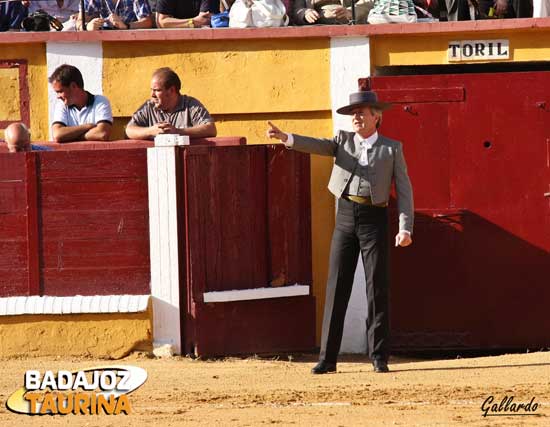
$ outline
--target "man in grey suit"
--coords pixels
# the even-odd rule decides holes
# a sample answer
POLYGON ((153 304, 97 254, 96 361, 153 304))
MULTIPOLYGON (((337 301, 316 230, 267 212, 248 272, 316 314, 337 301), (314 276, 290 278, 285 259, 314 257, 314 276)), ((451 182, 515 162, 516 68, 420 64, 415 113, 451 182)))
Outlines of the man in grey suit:
POLYGON ((399 231, 395 238, 395 245, 405 247, 412 243, 414 211, 412 190, 401 143, 379 135, 377 131, 382 119, 382 113, 390 104, 379 102, 376 93, 370 90, 350 94, 350 104, 337 110, 338 114, 351 115, 354 132, 340 131, 333 139, 319 139, 285 133, 269 122, 268 137, 281 140, 288 148, 303 152, 336 157, 328 187, 338 199, 338 209, 331 247, 319 362, 312 370, 312 374, 322 374, 336 371, 336 365, 342 337, 345 316, 351 292, 359 252, 364 265, 368 306, 367 333, 368 350, 375 372, 388 372, 389 342, 389 314, 388 229, 387 208, 392 180, 395 184, 399 216, 399 231))

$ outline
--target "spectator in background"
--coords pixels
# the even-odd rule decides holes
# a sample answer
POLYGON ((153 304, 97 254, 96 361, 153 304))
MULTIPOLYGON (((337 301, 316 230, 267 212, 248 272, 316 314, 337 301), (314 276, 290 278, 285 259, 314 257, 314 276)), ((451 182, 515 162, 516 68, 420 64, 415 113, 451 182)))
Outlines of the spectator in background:
POLYGON ((58 67, 48 79, 57 96, 58 100, 55 107, 52 128, 52 135, 55 142, 66 142, 86 140, 91 141, 105 141, 109 139, 113 121, 111 107, 109 101, 103 95, 94 95, 84 90, 83 78, 78 68, 65 64, 58 67))
POLYGON ((222 2, 219 0, 209 0, 209 11, 214 14, 217 13, 219 12, 217 11, 222 11, 221 8, 223 8, 223 2, 222 2))
POLYGON ((80 0, 32 0, 29 5, 29 14, 42 10, 60 21, 63 25, 63 31, 71 31, 76 30, 76 27, 79 10, 80 0))
MULTIPOLYGON (((210 25, 211 11, 211 0, 157 0, 157 27, 162 28, 198 28, 210 25)), ((217 13, 217 9, 212 12, 217 13)))
POLYGON ((438 20, 440 18, 439 1, 437 0, 413 0, 413 1, 415 7, 415 11, 419 20, 423 20, 434 19, 438 20))
POLYGON ((468 0, 445 0, 446 12, 448 22, 449 21, 462 21, 469 20, 473 19, 470 13, 470 8, 468 0))
POLYGON ((31 144, 30 132, 26 125, 22 123, 12 123, 5 129, 4 134, 5 142, 10 153, 34 151, 51 151, 51 148, 38 145, 31 144))
POLYGON ((153 24, 152 12, 147 0, 110 0, 85 0, 86 22, 87 20, 86 28, 90 30, 115 29, 119 30, 152 28, 153 24))
MULTIPOLYGON (((322 24, 348 24, 352 18, 351 3, 352 0, 294 0, 292 16, 292 20, 295 25, 322 24)), ((365 24, 370 10, 374 7, 374 0, 359 0, 355 2, 356 19, 356 23, 361 24, 365 24)))
POLYGON ((533 16, 533 0, 479 0, 479 11, 482 17, 495 18, 527 18, 533 16), (493 8, 493 13, 489 12, 491 8, 493 8))
POLYGON ((550 16, 550 0, 533 0, 533 17, 546 17, 550 16))
MULTIPOLYGON (((235 0, 210 0, 211 7, 210 11, 218 10, 222 12, 230 9, 235 0)), ((292 0, 281 0, 285 7, 286 12, 289 17, 292 15, 292 0)))
POLYGON ((127 136, 131 139, 152 139, 159 134, 173 134, 186 135, 192 138, 216 137, 217 131, 214 121, 205 107, 197 99, 180 93, 181 87, 181 82, 177 74, 168 67, 157 69, 153 74, 151 84, 151 99, 145 102, 133 115, 126 129, 127 136))
POLYGON ((10 2, 0 3, 0 31, 20 30, 22 21, 28 16, 28 12, 27 8, 20 2, 10 2))

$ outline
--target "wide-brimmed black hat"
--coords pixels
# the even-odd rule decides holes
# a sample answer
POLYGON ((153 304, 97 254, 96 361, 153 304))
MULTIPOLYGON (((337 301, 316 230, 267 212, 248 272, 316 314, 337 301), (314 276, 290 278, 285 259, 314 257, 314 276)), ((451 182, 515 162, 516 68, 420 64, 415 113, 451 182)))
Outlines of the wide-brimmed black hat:
POLYGON ((390 103, 383 102, 379 102, 377 95, 374 91, 361 91, 359 92, 351 93, 349 97, 349 105, 344 106, 338 109, 337 108, 337 113, 345 115, 353 115, 352 111, 358 107, 367 106, 371 106, 377 108, 381 110, 385 110, 391 107, 390 103))

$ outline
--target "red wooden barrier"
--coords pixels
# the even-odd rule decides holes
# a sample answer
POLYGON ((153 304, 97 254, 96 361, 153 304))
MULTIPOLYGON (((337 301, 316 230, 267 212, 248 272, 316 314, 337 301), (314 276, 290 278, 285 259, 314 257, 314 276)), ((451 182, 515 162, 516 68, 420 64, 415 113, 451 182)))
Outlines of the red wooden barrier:
POLYGON ((0 262, 1 276, 0 296, 29 295, 50 295, 54 296, 120 294, 149 294, 149 255, 146 152, 143 148, 135 150, 39 152, 0 154, 0 241, 2 257, 0 262))
POLYGON ((305 296, 216 303, 204 303, 203 296, 205 292, 260 288, 299 284, 311 285, 311 264, 310 185, 309 156, 286 150, 280 146, 248 146, 244 147, 193 148, 182 150, 182 185, 186 218, 184 231, 186 263, 185 274, 186 290, 182 306, 187 307, 187 313, 183 313, 184 352, 202 355, 217 355, 255 352, 305 350, 315 347, 315 307, 313 295, 305 296))
POLYGON ((550 190, 550 72, 526 72, 522 73, 502 73, 376 77, 371 79, 371 87, 379 93, 382 100, 396 103, 385 115, 382 133, 403 142, 415 195, 416 220, 413 246, 406 250, 395 250, 393 255, 392 312, 393 346, 400 349, 461 348, 544 348, 550 343, 550 319, 546 308, 550 302, 548 279, 550 274, 550 203, 545 194, 550 190))
MULTIPOLYGON (((242 138, 217 138, 198 141, 191 146, 178 148, 178 192, 179 206, 181 330, 184 352, 208 356, 243 353, 305 350, 315 347, 315 301, 312 295, 213 303, 204 303, 204 292, 241 290, 299 284, 311 286, 310 173, 308 156, 286 150, 280 146, 244 146, 242 138)), ((0 154, 0 297, 19 295, 71 296, 76 295, 150 294, 150 280, 147 157, 146 149, 153 143, 141 141, 50 144, 56 151, 0 154)))
MULTIPOLYGON (((73 295, 132 294, 150 294, 149 239, 146 148, 155 145, 150 141, 126 141, 59 143, 47 142, 38 144, 51 147, 56 151, 7 154, 5 143, 0 144, 0 296, 46 295, 63 296, 73 295)), ((244 145, 245 138, 223 137, 193 140, 193 146, 244 145)))
POLYGON ((26 155, 17 153, 11 156, 0 155, 0 296, 29 295, 31 291, 29 287, 29 264, 28 251, 29 217, 27 209, 27 171, 26 155))

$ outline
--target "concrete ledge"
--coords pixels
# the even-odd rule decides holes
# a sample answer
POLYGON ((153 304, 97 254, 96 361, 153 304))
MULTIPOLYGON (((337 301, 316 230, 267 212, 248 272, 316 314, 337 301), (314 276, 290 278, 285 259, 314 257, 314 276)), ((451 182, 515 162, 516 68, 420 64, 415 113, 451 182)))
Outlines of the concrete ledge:
POLYGON ((295 284, 294 286, 287 286, 272 288, 261 288, 237 290, 206 292, 203 294, 204 302, 207 303, 240 301, 287 297, 309 295, 309 286, 295 284))
POLYGON ((60 297, 46 296, 31 296, 9 297, 0 298, 0 316, 4 316, 34 314, 42 315, 49 314, 72 314, 95 313, 134 313, 146 311, 149 303, 150 295, 107 295, 85 296, 77 295, 75 296, 60 297))
POLYGON ((545 28, 550 30, 550 18, 525 18, 521 19, 500 19, 476 21, 442 22, 403 24, 359 25, 353 26, 345 25, 301 26, 278 28, 253 28, 243 29, 223 28, 213 29, 209 28, 193 29, 157 29, 122 31, 65 32, 9 32, 0 34, 0 44, 7 43, 66 42, 121 41, 131 42, 136 41, 200 40, 253 39, 332 37, 423 34, 438 33, 472 32, 500 32, 504 30, 517 30, 521 31, 545 28))

